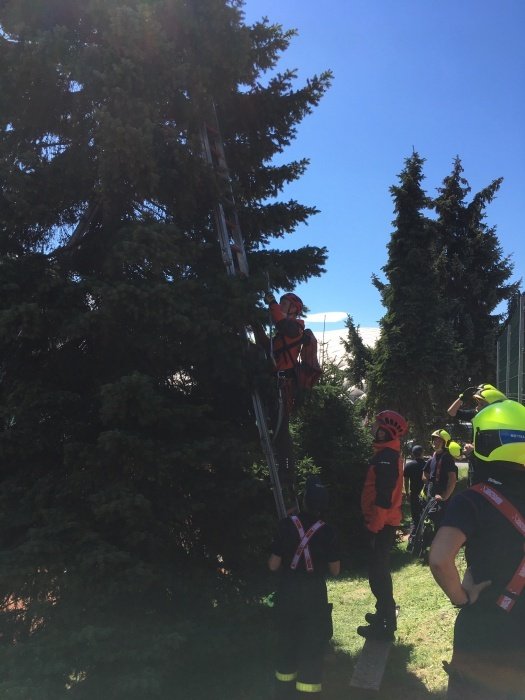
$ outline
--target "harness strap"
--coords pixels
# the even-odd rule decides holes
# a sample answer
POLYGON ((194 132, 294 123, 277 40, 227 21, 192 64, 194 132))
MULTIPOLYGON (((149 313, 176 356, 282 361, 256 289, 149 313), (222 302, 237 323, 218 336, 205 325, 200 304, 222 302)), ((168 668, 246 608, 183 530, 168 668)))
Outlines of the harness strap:
MULTIPOLYGON (((513 526, 525 539, 525 519, 513 505, 493 487, 485 483, 479 483, 470 488, 482 496, 498 510, 513 526)), ((507 585, 505 590, 500 596, 497 601, 497 605, 507 612, 511 611, 516 601, 516 600, 525 588, 525 554, 522 560, 513 576, 511 580, 507 585)), ((523 547, 525 553, 525 541, 523 547)))
POLYGON ((289 352, 293 348, 295 348, 303 342, 304 330, 302 334, 297 341, 295 340, 287 345, 284 341, 280 348, 275 348, 274 352, 277 356, 284 352, 289 352))
POLYGON ((297 516, 291 515, 291 519, 297 530, 300 538, 299 544, 292 560, 290 568, 295 571, 302 555, 304 556, 306 568, 309 573, 313 572, 314 568, 309 548, 308 543, 313 536, 325 523, 320 520, 316 521, 305 533, 300 520, 297 516))
POLYGON ((287 352, 291 361, 291 356, 289 352, 291 349, 303 343, 303 339, 304 331, 298 339, 289 344, 283 342, 282 346, 278 348, 274 348, 274 356, 277 356, 283 353, 287 352))

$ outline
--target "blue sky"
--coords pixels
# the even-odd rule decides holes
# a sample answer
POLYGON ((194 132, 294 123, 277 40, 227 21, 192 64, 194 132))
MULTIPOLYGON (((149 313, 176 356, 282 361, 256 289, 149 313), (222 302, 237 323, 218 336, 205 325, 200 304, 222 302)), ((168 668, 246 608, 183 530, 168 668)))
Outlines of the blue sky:
MULTIPOLYGON (((454 157, 459 154, 473 194, 500 176, 505 178, 497 198, 487 209, 487 222, 496 227, 504 255, 512 254, 517 278, 525 275, 525 130, 525 41, 525 2, 521 0, 323 0, 246 0, 245 11, 248 24, 266 15, 271 21, 299 31, 287 52, 283 54, 277 69, 297 68, 300 83, 328 68, 334 72, 334 83, 316 111, 300 125, 296 142, 286 151, 286 160, 307 156, 311 162, 305 177, 286 188, 284 196, 315 206, 322 211, 283 243, 286 248, 309 244, 326 246, 329 250, 326 274, 295 289, 315 315, 344 310, 363 328, 376 326, 384 312, 378 293, 369 280, 373 272, 381 274, 394 216, 389 190, 413 148, 426 159, 424 187, 431 196, 451 170, 454 157)), ((330 325, 333 330, 344 325, 340 322, 330 325)))

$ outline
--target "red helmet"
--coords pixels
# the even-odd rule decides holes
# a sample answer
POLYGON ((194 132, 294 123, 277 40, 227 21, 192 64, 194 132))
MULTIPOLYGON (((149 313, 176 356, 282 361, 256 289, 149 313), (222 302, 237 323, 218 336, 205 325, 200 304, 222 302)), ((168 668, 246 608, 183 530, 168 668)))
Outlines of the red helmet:
POLYGON ((303 308, 303 303, 301 299, 297 295, 293 293, 285 293, 280 300, 281 304, 285 300, 289 301, 291 306, 291 313, 295 313, 297 315, 301 315, 303 308))
POLYGON ((376 415, 375 419, 378 427, 379 427, 385 430, 390 434, 392 438, 398 438, 406 434, 408 430, 408 422, 398 413, 391 410, 385 410, 376 415))

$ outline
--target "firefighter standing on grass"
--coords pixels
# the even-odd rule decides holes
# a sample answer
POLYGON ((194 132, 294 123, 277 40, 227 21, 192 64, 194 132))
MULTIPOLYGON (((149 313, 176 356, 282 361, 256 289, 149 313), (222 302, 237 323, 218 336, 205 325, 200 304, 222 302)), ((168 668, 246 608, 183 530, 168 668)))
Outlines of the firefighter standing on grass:
POLYGON ((425 466, 423 473, 423 479, 425 483, 428 498, 435 498, 439 503, 440 507, 433 512, 431 516, 436 526, 439 526, 442 516, 450 498, 457 484, 458 470, 455 460, 448 448, 451 444, 458 448, 457 443, 452 443, 450 434, 445 429, 436 429, 431 436, 434 453, 425 466))
POLYGON ((451 500, 431 548, 429 562, 434 578, 456 607, 460 608, 455 624, 452 661, 444 666, 449 674, 447 700, 525 700, 525 407, 515 401, 500 399, 481 408, 473 418, 474 448, 474 486, 458 494, 451 500), (462 581, 455 563, 456 555, 464 544, 468 568, 462 581))
POLYGON ((409 499, 412 522, 411 529, 411 536, 415 531, 418 524, 422 509, 420 494, 423 487, 423 470, 427 461, 423 456, 423 446, 419 445, 414 445, 411 450, 412 459, 406 462, 403 472, 405 492, 409 499))
POLYGON ((390 570, 390 554, 395 542, 396 530, 401 523, 402 515, 401 505, 402 501, 403 473, 401 455, 400 438, 408 431, 408 424, 402 416, 394 411, 386 410, 378 414, 373 425, 374 442, 373 444, 374 454, 371 459, 361 497, 361 506, 366 526, 370 534, 368 570, 370 588, 376 599, 376 613, 366 613, 365 619, 370 625, 357 627, 357 633, 366 638, 392 640, 397 627, 396 618, 396 607, 390 570))
POLYGON ((340 570, 340 560, 339 547, 335 530, 319 518, 328 505, 328 494, 317 476, 309 476, 306 482, 302 513, 285 518, 279 523, 278 532, 272 544, 268 565, 271 571, 279 571, 280 577, 277 590, 275 611, 278 636, 276 674, 276 698, 319 698, 322 690, 322 673, 324 657, 332 632, 331 606, 327 600, 326 574, 337 576, 340 570))

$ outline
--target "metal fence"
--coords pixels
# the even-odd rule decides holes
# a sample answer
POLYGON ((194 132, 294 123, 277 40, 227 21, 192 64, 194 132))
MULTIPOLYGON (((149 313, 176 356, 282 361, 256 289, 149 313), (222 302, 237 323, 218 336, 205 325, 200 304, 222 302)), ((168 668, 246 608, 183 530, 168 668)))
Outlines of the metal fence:
POLYGON ((521 402, 525 402, 524 389, 524 369, 523 356, 525 348, 524 343, 524 328, 525 294, 521 294, 517 300, 516 305, 497 341, 497 387, 506 394, 508 398, 521 402))

